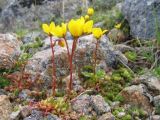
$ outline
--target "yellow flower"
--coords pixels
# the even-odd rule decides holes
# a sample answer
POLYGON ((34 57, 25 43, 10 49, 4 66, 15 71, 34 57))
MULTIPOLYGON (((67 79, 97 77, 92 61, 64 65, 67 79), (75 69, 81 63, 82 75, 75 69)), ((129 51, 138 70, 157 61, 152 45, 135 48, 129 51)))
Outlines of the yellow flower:
POLYGON ((89 18, 89 15, 85 15, 84 19, 85 17, 85 21, 89 20, 90 16, 89 18))
POLYGON ((57 26, 56 26, 53 32, 53 36, 54 35, 58 37, 64 37, 66 35, 67 29, 67 24, 62 23, 60 27, 59 25, 57 26))
POLYGON ((93 22, 93 20, 91 20, 89 21, 84 24, 83 31, 84 33, 88 34, 92 32, 93 22))
POLYGON ((92 32, 95 38, 99 39, 104 33, 105 35, 105 32, 109 31, 107 30, 102 31, 102 29, 100 28, 94 28, 93 27, 92 32))
POLYGON ((90 16, 92 16, 94 13, 94 9, 92 8, 88 8, 87 14, 90 16))
POLYGON ((65 41, 64 39, 61 39, 58 41, 58 45, 62 47, 65 47, 66 46, 65 41))
POLYGON ((42 24, 42 28, 44 32, 48 34, 49 36, 53 35, 53 32, 55 28, 55 23, 53 22, 51 22, 50 25, 46 24, 42 24))
POLYGON ((83 27, 85 23, 84 17, 79 18, 81 19, 75 19, 77 20, 74 19, 70 20, 68 24, 68 28, 70 32, 73 37, 78 37, 82 35, 83 33, 83 27))
POLYGON ((121 27, 121 23, 120 23, 116 25, 115 24, 115 28, 120 29, 121 27))

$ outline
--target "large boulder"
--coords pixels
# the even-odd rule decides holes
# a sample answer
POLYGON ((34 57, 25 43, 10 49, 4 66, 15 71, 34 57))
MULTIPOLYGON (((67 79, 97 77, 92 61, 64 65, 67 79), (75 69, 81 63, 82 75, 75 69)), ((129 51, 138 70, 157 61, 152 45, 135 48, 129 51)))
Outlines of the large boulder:
POLYGON ((153 96, 155 96, 160 95, 160 82, 159 77, 158 79, 155 75, 147 73, 148 74, 145 74, 141 76, 136 80, 138 81, 139 79, 139 82, 146 85, 149 93, 153 96))
POLYGON ((22 42, 18 40, 16 36, 17 35, 11 34, 0 34, 0 69, 9 69, 13 67, 19 56, 21 52, 20 49, 21 43, 22 42))
POLYGON ((12 112, 12 106, 9 100, 9 97, 5 95, 0 95, 0 120, 9 120, 11 112, 12 112))
MULTIPOLYGON (((45 83, 44 87, 50 85, 52 73, 52 67, 51 60, 52 56, 51 49, 47 47, 43 50, 38 52, 30 59, 29 60, 27 65, 25 71, 30 73, 30 74, 34 75, 33 78, 35 77, 37 73, 40 74, 41 78, 44 82, 45 83)), ((79 70, 84 66, 93 64, 93 53, 95 50, 95 44, 96 40, 92 35, 88 35, 80 38, 78 43, 76 53, 75 51, 74 64, 74 69, 78 68, 77 69, 79 70)), ((120 60, 123 61, 127 62, 124 56, 121 52, 114 50, 114 47, 106 36, 101 39, 100 45, 98 51, 97 57, 98 61, 102 61, 109 66, 114 66, 118 60, 118 59, 122 59, 120 60)), ((59 46, 55 46, 55 62, 57 70, 56 73, 57 77, 60 78, 66 77, 69 73, 69 68, 68 61, 67 52, 66 48, 60 48, 59 46)), ((69 40, 69 48, 71 48, 72 42, 72 40, 69 40)), ((46 41, 44 46, 47 46, 48 42, 47 43, 46 41)))
POLYGON ((85 115, 92 115, 101 116, 103 114, 111 112, 111 109, 109 105, 107 104, 109 103, 106 103, 103 97, 99 95, 91 95, 83 94, 85 95, 81 95, 76 98, 71 102, 72 108, 72 109, 78 113, 83 113, 85 115))
POLYGON ((8 2, 2 2, 7 0, 1 0, 3 5, 4 3, 4 6, 0 8, 1 9, 0 20, 0 32, 10 31, 12 30, 25 28, 30 29, 35 29, 39 28, 40 22, 49 22, 52 20, 56 21, 57 22, 64 17, 65 19, 69 19, 74 16, 77 15, 77 12, 80 11, 83 5, 83 2, 79 0, 15 0, 11 0, 8 2), (64 1, 64 9, 63 6, 63 1, 64 1))
POLYGON ((157 25, 155 21, 160 21, 160 1, 158 0, 125 0, 123 5, 122 8, 123 13, 125 17, 128 21, 131 29, 131 35, 132 35, 137 38, 148 39, 157 37, 156 36, 156 27, 160 26, 158 25, 157 25))
POLYGON ((147 93, 147 89, 145 85, 141 84, 137 85, 133 85, 125 88, 121 91, 120 96, 121 94, 124 98, 126 104, 127 103, 131 105, 140 107, 147 111, 151 111, 150 112, 153 110, 153 106, 152 106, 148 97, 149 93, 147 93))

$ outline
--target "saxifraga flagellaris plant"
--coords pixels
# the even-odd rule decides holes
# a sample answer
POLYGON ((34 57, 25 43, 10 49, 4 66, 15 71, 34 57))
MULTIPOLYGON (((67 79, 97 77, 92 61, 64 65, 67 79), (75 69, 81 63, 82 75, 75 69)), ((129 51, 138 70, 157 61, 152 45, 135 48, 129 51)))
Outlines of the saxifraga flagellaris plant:
MULTIPOLYGON (((93 28, 93 20, 89 20, 90 16, 92 16, 94 12, 94 10, 93 8, 89 8, 88 11, 88 15, 85 16, 87 17, 82 17, 78 19, 72 19, 66 24, 62 23, 61 25, 55 26, 54 22, 50 22, 52 23, 50 25, 44 24, 43 23, 42 27, 45 33, 47 33, 50 38, 52 51, 52 55, 53 71, 53 84, 52 89, 53 87, 53 93, 55 93, 56 83, 56 78, 55 67, 56 67, 54 63, 54 45, 55 45, 57 40, 53 41, 52 38, 52 36, 56 36, 61 39, 58 40, 58 44, 62 47, 66 46, 67 49, 68 59, 70 70, 70 79, 68 87, 69 91, 68 90, 69 94, 73 87, 72 82, 73 84, 73 75, 72 77, 73 71, 73 60, 77 44, 79 37, 85 34, 90 34, 93 32, 94 37, 97 38, 97 42, 101 37, 107 30, 102 31, 100 28, 93 28), (66 37, 67 29, 68 27, 68 30, 71 34, 73 38, 73 42, 72 47, 70 52, 69 47, 66 37)), ((97 50, 98 48, 98 44, 96 48, 97 50)), ((98 41, 97 44, 99 43, 98 41)))
POLYGON ((101 38, 103 34, 104 34, 109 30, 104 30, 103 32, 101 28, 94 28, 93 27, 92 32, 94 36, 97 40, 96 42, 96 46, 94 54, 94 74, 96 74, 96 70, 97 58, 97 53, 100 41, 101 38))
MULTIPOLYGON (((53 41, 52 36, 56 36, 60 37, 63 35, 61 34, 66 34, 66 24, 62 23, 62 27, 58 26, 57 25, 56 27, 54 22, 51 22, 50 25, 44 24, 42 26, 43 31, 50 37, 50 45, 52 52, 52 92, 53 96, 55 96, 56 82, 56 67, 54 61, 55 57, 54 59, 54 54, 55 52, 54 47, 57 41, 58 40, 54 40, 53 41)), ((66 46, 65 45, 64 43, 60 38, 58 41, 58 45, 60 45, 62 47, 66 46)))

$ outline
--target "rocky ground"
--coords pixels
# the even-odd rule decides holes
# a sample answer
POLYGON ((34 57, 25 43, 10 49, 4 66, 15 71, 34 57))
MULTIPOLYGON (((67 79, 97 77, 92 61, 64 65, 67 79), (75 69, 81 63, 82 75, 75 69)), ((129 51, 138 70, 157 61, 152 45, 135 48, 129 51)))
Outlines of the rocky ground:
MULTIPOLYGON (((97 73, 93 76, 93 53, 95 49, 95 39, 92 35, 80 36, 74 59, 73 90, 68 96, 66 88, 69 82, 69 68, 66 48, 61 48, 57 45, 55 48, 55 62, 57 69, 56 73, 58 86, 56 90, 57 93, 55 97, 51 97, 52 71, 52 64, 51 60, 52 56, 50 45, 48 37, 44 36, 40 30, 31 30, 30 25, 35 29, 39 27, 38 21, 33 19, 38 19, 42 22, 46 22, 54 14, 57 18, 64 15, 65 19, 68 19, 79 12, 79 8, 74 11, 76 7, 84 5, 80 2, 69 0, 66 4, 65 10, 68 11, 63 14, 59 7, 61 7, 63 1, 58 2, 57 0, 41 0, 36 3, 29 0, 12 0, 12 2, 0 0, 0 33, 0 60, 0 120, 160 120, 160 80, 159 53, 159 49, 156 45, 156 39, 157 39, 153 24, 153 15, 151 11, 155 9, 157 10, 156 14, 158 19, 160 18, 159 9, 160 5, 158 0, 126 0, 116 6, 121 9, 126 19, 131 31, 129 35, 124 33, 124 29, 113 28, 105 35, 101 39, 97 54, 98 62, 96 69, 97 73), (18 23, 26 25, 25 28, 32 32, 21 31, 19 32, 14 31, 17 24, 18 23), (21 80, 21 88, 18 87, 21 80), (13 30, 16 34, 9 32, 13 30), (143 40, 136 39, 137 37, 143 39, 143 40), (147 20, 145 25, 144 20, 147 20)), ((68 32, 67 37, 70 50, 72 43, 71 36, 68 32)), ((106 21, 95 24, 98 26, 104 26, 106 21)), ((87 5, 91 5, 91 1, 87 1, 87 5)))

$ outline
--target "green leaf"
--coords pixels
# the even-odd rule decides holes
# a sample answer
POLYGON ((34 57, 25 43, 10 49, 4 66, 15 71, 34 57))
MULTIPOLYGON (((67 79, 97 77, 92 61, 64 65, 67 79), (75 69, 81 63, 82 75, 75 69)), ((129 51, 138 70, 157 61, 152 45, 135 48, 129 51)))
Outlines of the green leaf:
POLYGON ((98 70, 96 73, 96 75, 98 79, 103 78, 104 78, 106 74, 104 70, 98 70))

